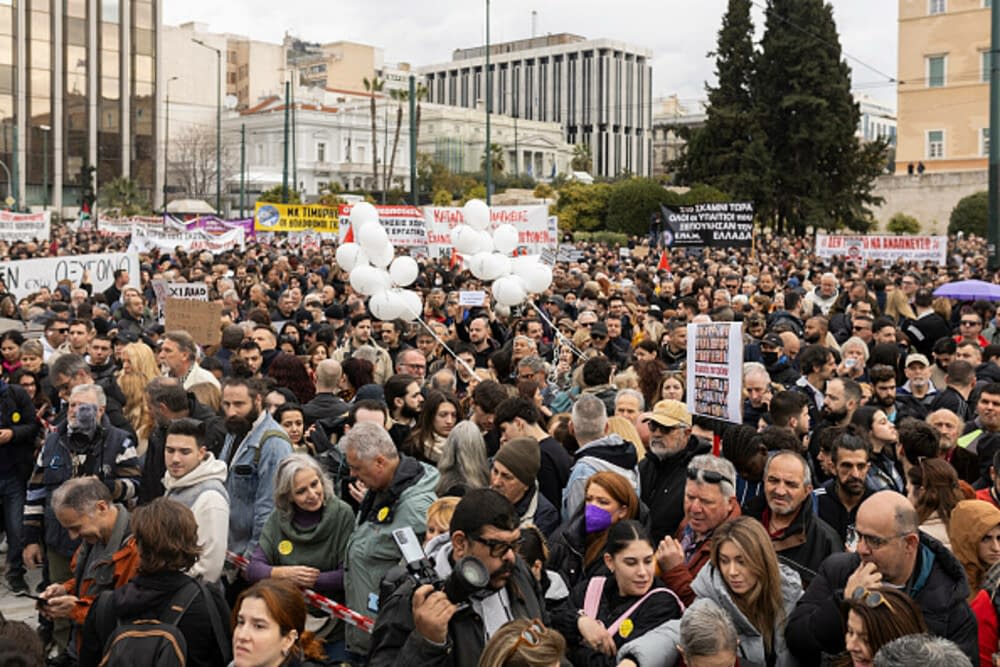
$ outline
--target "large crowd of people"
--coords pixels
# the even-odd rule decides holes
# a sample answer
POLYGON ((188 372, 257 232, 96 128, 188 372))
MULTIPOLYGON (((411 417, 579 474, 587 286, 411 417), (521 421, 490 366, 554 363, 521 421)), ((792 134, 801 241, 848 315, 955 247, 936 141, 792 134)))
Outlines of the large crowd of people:
MULTIPOLYGON (((1000 652, 1000 318, 993 302, 948 300, 933 294, 944 283, 972 278, 993 281, 982 238, 951 238, 947 264, 864 264, 816 257, 808 239, 762 239, 752 249, 708 248, 667 252, 636 239, 626 248, 568 241, 579 259, 555 264, 551 288, 514 308, 494 303, 489 287, 453 260, 418 257, 423 315, 414 321, 376 319, 335 260, 331 241, 305 253, 280 241, 239 252, 142 254, 139 276, 120 269, 105 289, 95 289, 88 275, 19 297, 0 289, 0 317, 24 323, 0 333, 0 479, 7 584, 14 593, 39 596, 37 637, 16 623, 0 624, 0 656, 21 654, 26 665, 54 665, 112 665, 168 646, 189 665, 633 666, 993 665, 1000 652), (737 322, 743 338, 741 424, 692 414, 695 388, 688 386, 688 324, 737 322), (207 283, 210 299, 222 305, 219 344, 206 345, 160 321, 153 281, 207 283), (316 603, 323 597, 372 620, 372 626, 316 603), (486 292, 482 306, 463 306, 462 292, 486 292), (24 576, 36 568, 43 574, 36 591, 24 576)), ((124 240, 57 227, 51 242, 0 244, 0 255, 12 259, 125 250, 124 240)))

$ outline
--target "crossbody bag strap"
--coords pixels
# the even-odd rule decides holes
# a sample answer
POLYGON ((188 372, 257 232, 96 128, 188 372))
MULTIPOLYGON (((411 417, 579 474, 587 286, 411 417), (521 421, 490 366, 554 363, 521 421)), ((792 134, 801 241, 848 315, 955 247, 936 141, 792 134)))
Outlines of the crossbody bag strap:
POLYGON ((652 595, 658 593, 667 593, 673 597, 679 605, 682 615, 686 607, 677 595, 671 590, 667 588, 657 588, 649 591, 624 612, 607 630, 610 635, 614 635, 618 630, 621 624, 644 602, 652 595))
POLYGON ((606 579, 605 577, 595 576, 589 581, 585 596, 583 611, 589 618, 597 619, 597 615, 602 594, 606 579))

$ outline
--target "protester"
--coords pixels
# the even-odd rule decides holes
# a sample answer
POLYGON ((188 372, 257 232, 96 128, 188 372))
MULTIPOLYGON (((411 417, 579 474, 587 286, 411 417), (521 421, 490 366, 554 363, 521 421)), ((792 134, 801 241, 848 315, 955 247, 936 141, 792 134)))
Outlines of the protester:
POLYGON ((566 641, 558 631, 547 627, 538 620, 515 619, 499 629, 487 643, 479 660, 478 667, 555 667, 560 664, 566 650, 566 641))
POLYGON ((306 630, 307 610, 305 602, 299 589, 290 582, 274 579, 264 579, 254 584, 240 594, 231 614, 233 667, 320 667, 326 664, 326 657, 321 643, 310 631, 306 630))
POLYGON ((898 638, 928 632, 921 610, 905 592, 886 586, 867 588, 860 586, 845 595, 842 611, 845 634, 845 646, 852 665, 870 664, 874 657, 883 646, 898 638))

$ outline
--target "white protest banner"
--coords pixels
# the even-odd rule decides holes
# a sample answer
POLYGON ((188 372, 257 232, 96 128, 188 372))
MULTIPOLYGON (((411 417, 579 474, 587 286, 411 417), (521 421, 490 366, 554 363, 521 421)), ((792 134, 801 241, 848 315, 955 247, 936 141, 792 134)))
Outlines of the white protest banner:
MULTIPOLYGON (((376 206, 381 224, 386 230, 390 243, 396 247, 417 247, 426 245, 427 241, 424 212, 418 207, 405 205, 395 206, 376 206)), ((339 240, 343 241, 349 227, 349 220, 351 205, 344 204, 339 207, 340 223, 339 228, 339 240)))
POLYGON ((741 323, 726 322, 712 323, 687 324, 688 343, 686 364, 687 372, 687 406, 692 415, 698 415, 735 423, 742 423, 742 387, 743 343, 741 323))
POLYGON ((139 287, 140 265, 138 254, 132 252, 124 253, 90 254, 0 262, 0 278, 9 291, 19 299, 26 297, 44 287, 53 291, 63 279, 70 281, 74 287, 79 285, 86 270, 94 292, 100 292, 114 284, 114 271, 121 269, 128 271, 130 286, 139 287))
POLYGON ((99 217, 97 221, 97 229, 98 233, 108 236, 117 236, 122 237, 131 235, 133 226, 139 226, 145 229, 149 229, 160 230, 164 228, 164 221, 162 217, 144 216, 133 216, 125 218, 113 218, 99 217))
MULTIPOLYGON (((548 206, 543 205, 527 205, 523 206, 491 206, 491 223, 488 229, 491 231, 501 224, 511 224, 518 230, 519 238, 518 253, 540 255, 546 247, 555 245, 558 239, 557 235, 552 235, 549 226, 548 206)), ((431 258, 450 258, 452 249, 450 235, 452 228, 465 222, 462 208, 454 207, 425 207, 425 215, 428 244, 431 258)))
POLYGON ((947 236, 848 235, 836 235, 816 234, 816 253, 818 257, 828 259, 837 256, 846 258, 862 263, 878 261, 885 263, 893 263, 901 259, 908 262, 934 262, 943 266, 947 264, 947 236))
POLYGON ((482 306, 485 301, 485 291, 460 291, 459 296, 459 305, 466 307, 473 307, 482 306))
POLYGON ((138 252, 147 252, 158 249, 161 254, 171 254, 179 247, 187 253, 207 251, 212 252, 221 252, 237 249, 242 250, 244 246, 244 230, 240 228, 234 228, 225 233, 217 235, 210 234, 203 230, 192 230, 184 232, 147 229, 134 225, 129 249, 138 252))
POLYGON ((51 233, 50 220, 51 212, 33 213, 28 214, 5 211, 0 211, 0 241, 11 242, 36 240, 41 241, 49 241, 51 233))

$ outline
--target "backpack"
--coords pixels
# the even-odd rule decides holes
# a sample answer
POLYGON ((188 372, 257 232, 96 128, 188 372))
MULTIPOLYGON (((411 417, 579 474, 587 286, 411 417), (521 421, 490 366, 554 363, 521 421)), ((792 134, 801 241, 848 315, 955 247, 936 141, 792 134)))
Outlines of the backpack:
POLYGON ((229 660, 228 639, 216 612, 211 595, 204 584, 196 580, 191 580, 175 592, 161 618, 142 618, 124 622, 116 616, 113 606, 112 591, 106 591, 100 594, 95 602, 93 610, 98 635, 107 637, 99 667, 186 667, 188 657, 186 640, 178 625, 185 612, 201 592, 205 600, 215 635, 223 658, 229 660))

